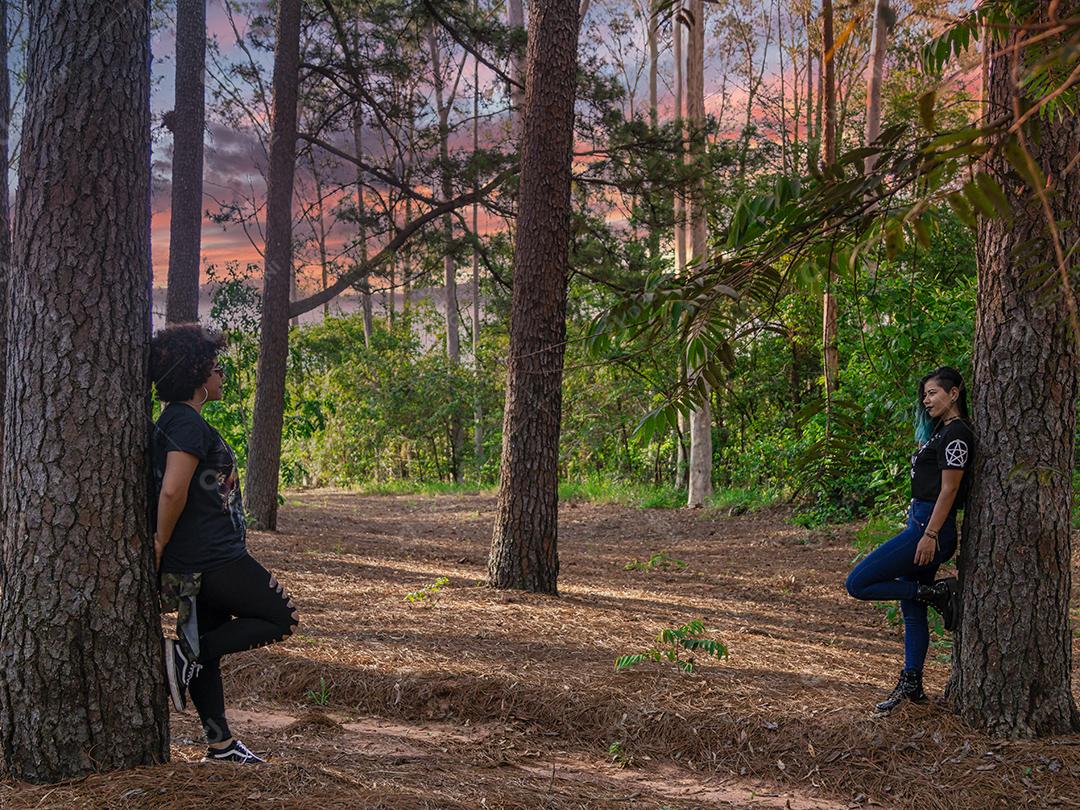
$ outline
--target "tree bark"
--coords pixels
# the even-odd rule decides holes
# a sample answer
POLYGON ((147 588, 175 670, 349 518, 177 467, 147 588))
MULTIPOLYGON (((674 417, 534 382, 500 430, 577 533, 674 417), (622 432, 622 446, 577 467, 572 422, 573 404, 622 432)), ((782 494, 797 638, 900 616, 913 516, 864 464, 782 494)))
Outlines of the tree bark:
MULTIPOLYGON (((954 670, 950 693, 963 720, 993 735, 1013 738, 1072 733, 1080 729, 1080 719, 1070 688, 1072 664, 1069 607, 1071 576, 1070 512, 1077 400, 1077 339, 1070 325, 1068 293, 1056 284, 1056 273, 1044 284, 1032 283, 1042 264, 1059 265, 1039 196, 1023 182, 995 150, 985 167, 1000 179, 1014 213, 1013 220, 981 220, 977 236, 978 281, 973 388, 975 395, 973 418, 979 443, 970 504, 966 514, 959 563, 964 608, 955 642, 954 670)), ((1025 138, 1027 148, 1048 181, 1048 203, 1056 222, 1080 223, 1080 176, 1066 168, 1080 150, 1080 119, 1070 116, 1042 122, 1041 139, 1025 138)), ((989 67, 987 92, 990 110, 1019 110, 1027 104, 1016 105, 1011 43, 995 46, 989 67)), ((1040 22, 1048 19, 1049 0, 1041 0, 1040 22)))
POLYGON ((174 137, 171 179, 172 185, 168 276, 166 300, 166 321, 170 323, 195 322, 199 316, 199 282, 201 239, 205 103, 204 92, 206 26, 205 0, 177 0, 175 96, 172 129, 174 137))
MULTIPOLYGON (((2 171, 0 175, 0 403, 3 403, 6 386, 6 368, 2 358, 6 356, 6 330, 8 295, 8 288, 11 275, 11 248, 8 171, 2 171)), ((10 94, 10 81, 8 69, 8 49, 7 0, 0 0, 0 165, 7 167, 9 162, 10 94)), ((0 412, 0 468, 2 468, 3 418, 0 412)), ((3 581, 2 554, 0 554, 0 585, 3 581)))
POLYGON ((84 2, 39 4, 29 18, 27 41, 27 94, 14 229, 5 409, 3 564, 5 576, 0 604, 0 736, 6 768, 16 780, 51 783, 95 772, 167 761, 170 752, 148 502, 148 346, 150 334, 150 212, 149 3, 84 2))
MULTIPOLYGON (((881 124, 881 95, 887 49, 888 31, 891 12, 888 0, 876 0, 875 5, 870 61, 867 85, 867 104, 865 142, 868 147, 880 136, 881 124)), ((865 170, 867 174, 871 173, 877 161, 877 156, 872 155, 865 158, 865 170)))
POLYGON ((289 287, 292 268, 292 201, 296 152, 300 14, 302 0, 280 0, 277 19, 275 57, 272 86, 273 101, 267 196, 267 232, 264 271, 263 306, 260 325, 260 346, 252 436, 250 441, 245 500, 256 527, 271 530, 276 528, 289 320, 289 287))
MULTIPOLYGON (((707 258, 707 229, 703 171, 702 163, 705 157, 704 56, 704 0, 690 0, 689 9, 690 17, 687 80, 687 103, 691 158, 695 166, 695 178, 692 183, 688 202, 691 236, 691 266, 699 271, 707 258)), ((701 507, 712 493, 712 435, 709 396, 690 415, 690 437, 688 507, 701 507)))
POLYGON ((535 0, 531 3, 522 145, 518 227, 516 232, 507 387, 497 513, 488 568, 491 586, 557 594, 557 488, 571 203, 570 194, 579 9, 576 0, 535 0))

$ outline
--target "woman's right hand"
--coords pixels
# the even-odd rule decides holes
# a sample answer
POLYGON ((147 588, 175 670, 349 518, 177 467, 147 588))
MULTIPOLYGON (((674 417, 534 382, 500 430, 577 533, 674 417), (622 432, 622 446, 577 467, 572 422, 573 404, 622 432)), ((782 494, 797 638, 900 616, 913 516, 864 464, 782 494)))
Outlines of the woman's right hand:
POLYGON ((159 570, 164 549, 164 544, 160 543, 158 534, 155 532, 153 536, 155 559, 155 571, 159 570))

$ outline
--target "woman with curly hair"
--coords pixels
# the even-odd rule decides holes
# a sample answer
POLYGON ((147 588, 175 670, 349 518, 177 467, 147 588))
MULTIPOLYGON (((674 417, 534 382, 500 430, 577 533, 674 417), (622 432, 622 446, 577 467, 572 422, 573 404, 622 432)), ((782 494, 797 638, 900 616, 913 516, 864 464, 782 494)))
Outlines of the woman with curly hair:
POLYGON ((209 747, 204 761, 252 763, 264 761, 231 735, 224 711, 224 696, 219 662, 223 656, 283 640, 294 632, 299 620, 291 599, 273 576, 247 553, 243 508, 234 452, 200 413, 207 402, 221 400, 225 373, 217 358, 225 345, 223 337, 194 324, 180 324, 163 327, 152 340, 150 377, 164 406, 154 428, 152 445, 156 498, 155 552, 161 574, 163 594, 185 595, 189 604, 181 609, 185 631, 177 640, 165 638, 165 659, 171 698, 178 711, 186 708, 185 690, 189 691, 200 717, 209 747))
POLYGON ((887 713, 905 701, 926 702, 922 677, 929 644, 928 607, 933 607, 942 617, 945 630, 954 630, 958 615, 957 578, 935 579, 939 567, 956 553, 958 540, 956 513, 965 504, 971 476, 964 473, 971 469, 975 454, 975 438, 968 416, 966 390, 960 373, 950 367, 940 367, 920 379, 916 409, 916 439, 920 445, 911 458, 911 500, 906 529, 871 552, 850 573, 845 584, 849 594, 856 599, 878 601, 899 600, 904 622, 904 666, 892 694, 875 706, 878 713, 887 713))

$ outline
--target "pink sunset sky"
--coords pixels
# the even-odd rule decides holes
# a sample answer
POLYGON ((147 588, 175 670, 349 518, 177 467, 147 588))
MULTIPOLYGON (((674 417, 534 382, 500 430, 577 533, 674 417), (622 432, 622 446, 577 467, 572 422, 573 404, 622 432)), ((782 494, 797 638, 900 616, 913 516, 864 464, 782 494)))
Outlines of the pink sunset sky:
MULTIPOLYGON (((155 286, 164 286, 167 274, 170 218, 171 133, 160 125, 160 116, 173 107, 173 66, 174 42, 172 26, 169 22, 153 37, 154 75, 151 104, 154 115, 154 186, 152 202, 152 252, 155 286)), ((260 169, 267 160, 259 141, 247 132, 232 130, 217 120, 208 109, 204 162, 204 210, 214 211, 240 193, 263 195, 264 183, 260 169)), ((262 262, 258 251, 240 228, 232 224, 226 228, 203 217, 202 248, 203 266, 237 260, 242 264, 262 262)), ((729 112, 745 107, 745 90, 737 73, 721 74, 721 66, 713 59, 706 62, 706 106, 709 113, 717 114, 725 101, 729 112)), ((582 48, 606 48, 606 16, 629 7, 630 0, 594 0, 582 34, 582 48)), ((217 40, 222 58, 227 59, 239 52, 222 0, 207 0, 207 25, 209 35, 217 40)), ((659 96, 662 118, 670 116, 673 108, 670 92, 671 57, 669 41, 661 40, 659 96)), ((775 49, 766 56, 766 82, 775 81, 778 74, 775 49)), ((637 110, 642 112, 648 80, 641 76, 635 88, 637 110)), ((310 188, 310 175, 299 165, 296 180, 301 189, 310 188)), ((343 232, 330 234, 331 245, 339 250, 349 235, 343 232)), ((208 53, 207 97, 209 102, 214 81, 210 73, 214 69, 208 53)), ((355 173, 347 164, 338 171, 344 183, 355 173)), ((492 220, 480 229, 501 227, 500 221, 492 220)), ((247 21, 237 14, 237 25, 243 31, 247 21)), ((269 70, 271 57, 257 55, 269 70)), ((466 71, 471 77, 471 63, 466 71)))

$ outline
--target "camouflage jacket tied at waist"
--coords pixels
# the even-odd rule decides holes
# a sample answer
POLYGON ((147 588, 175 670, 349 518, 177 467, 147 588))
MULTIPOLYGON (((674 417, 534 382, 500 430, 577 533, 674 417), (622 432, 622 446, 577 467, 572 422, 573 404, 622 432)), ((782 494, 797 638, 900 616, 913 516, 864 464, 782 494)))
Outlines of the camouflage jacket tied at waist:
POLYGON ((160 578, 160 600, 162 613, 177 612, 176 634, 179 640, 185 644, 189 653, 197 658, 199 651, 197 620, 195 602, 201 587, 201 573, 161 573, 160 578))

